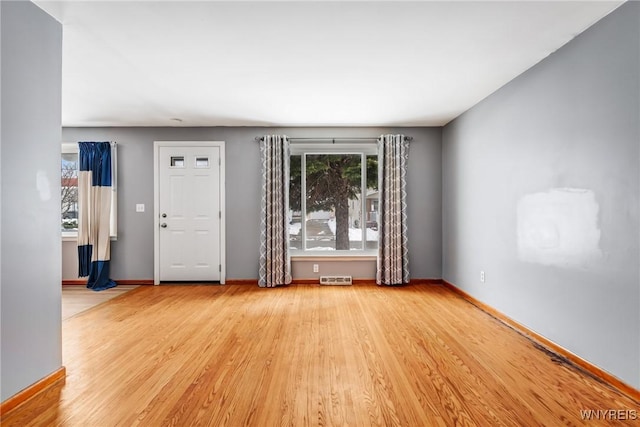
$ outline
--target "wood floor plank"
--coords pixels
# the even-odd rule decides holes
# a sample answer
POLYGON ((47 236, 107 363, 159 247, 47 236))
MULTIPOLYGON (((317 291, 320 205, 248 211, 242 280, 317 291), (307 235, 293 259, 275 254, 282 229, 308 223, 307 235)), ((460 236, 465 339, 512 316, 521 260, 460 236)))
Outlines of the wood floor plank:
POLYGON ((63 357, 67 372, 66 382, 50 389, 3 417, 2 426, 259 426, 523 426, 638 425, 638 420, 582 420, 581 410, 621 410, 640 419, 639 404, 546 351, 442 286, 419 285, 391 288, 363 284, 346 287, 322 287, 312 284, 269 289, 238 285, 216 286, 144 286, 63 321, 63 357))
POLYGON ((62 285, 62 319, 64 320, 98 305, 113 298, 117 297, 138 287, 138 285, 119 285, 113 288, 97 292, 80 285, 62 285))

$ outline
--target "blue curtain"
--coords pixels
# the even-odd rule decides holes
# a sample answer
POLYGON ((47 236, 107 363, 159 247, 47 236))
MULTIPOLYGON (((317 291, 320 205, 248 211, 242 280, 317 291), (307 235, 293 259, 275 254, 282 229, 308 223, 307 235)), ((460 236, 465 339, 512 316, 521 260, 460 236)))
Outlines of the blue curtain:
POLYGON ((109 278, 110 258, 110 227, 112 188, 112 177, 111 144, 107 142, 79 142, 78 200, 78 243, 79 277, 88 277, 86 287, 98 291, 108 289, 116 286, 115 282, 109 278))

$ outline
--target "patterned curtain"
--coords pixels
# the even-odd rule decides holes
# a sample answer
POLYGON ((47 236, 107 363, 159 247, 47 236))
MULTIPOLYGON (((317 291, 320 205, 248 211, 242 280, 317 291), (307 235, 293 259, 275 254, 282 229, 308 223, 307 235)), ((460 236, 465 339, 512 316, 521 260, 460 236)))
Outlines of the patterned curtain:
POLYGON ((87 288, 97 291, 108 289, 116 286, 115 282, 109 278, 110 248, 110 222, 112 191, 112 177, 111 144, 107 142, 79 142, 78 202, 78 239, 79 277, 88 277, 87 288))
POLYGON ((288 284, 292 282, 289 252, 288 208, 289 204, 289 142, 286 136, 272 135, 261 138, 260 146, 262 169, 261 231, 259 278, 259 287, 272 287, 288 284))
POLYGON ((379 250, 376 282, 380 285, 401 285, 409 282, 407 219, 406 208, 406 172, 407 168, 409 144, 404 135, 383 135, 378 140, 380 204, 379 210, 381 218, 379 227, 379 250))

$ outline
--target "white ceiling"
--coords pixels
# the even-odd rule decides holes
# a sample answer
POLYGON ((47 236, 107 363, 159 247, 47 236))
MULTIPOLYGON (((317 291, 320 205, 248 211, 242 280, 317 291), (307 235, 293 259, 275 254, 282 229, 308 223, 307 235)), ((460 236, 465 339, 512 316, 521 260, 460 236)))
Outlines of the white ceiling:
POLYGON ((325 125, 348 126, 442 126, 551 53, 620 5, 622 1, 558 1, 438 2, 322 1, 259 2, 175 1, 55 1, 34 2, 63 24, 63 126, 321 126, 325 125))

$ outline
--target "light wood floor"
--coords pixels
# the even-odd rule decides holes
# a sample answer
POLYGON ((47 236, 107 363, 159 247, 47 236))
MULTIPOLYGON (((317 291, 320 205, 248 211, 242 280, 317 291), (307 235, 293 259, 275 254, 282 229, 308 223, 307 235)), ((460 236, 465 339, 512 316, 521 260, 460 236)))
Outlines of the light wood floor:
POLYGON ((530 341, 440 286, 422 285, 392 288, 364 285, 333 287, 302 285, 267 290, 247 285, 219 286, 144 286, 63 321, 63 357, 67 372, 66 383, 36 397, 1 420, 4 426, 247 426, 513 426, 638 425, 638 421, 582 421, 581 410, 640 410, 637 403, 534 346, 530 341))
POLYGON ((98 305, 138 287, 138 285, 118 285, 117 287, 97 292, 80 285, 62 285, 62 319, 64 320, 98 305))

